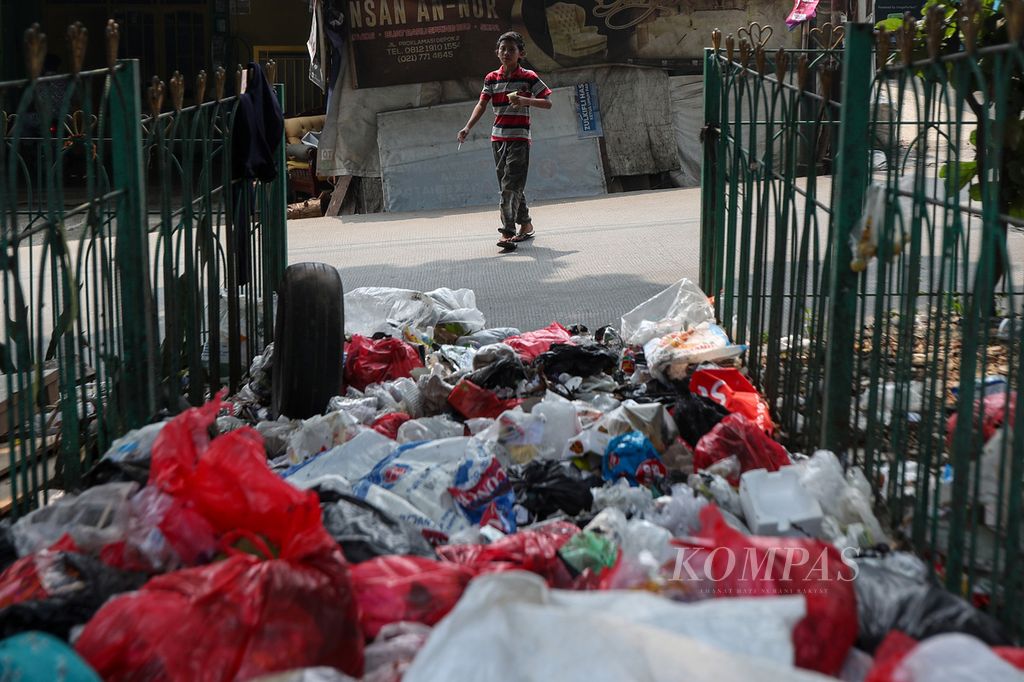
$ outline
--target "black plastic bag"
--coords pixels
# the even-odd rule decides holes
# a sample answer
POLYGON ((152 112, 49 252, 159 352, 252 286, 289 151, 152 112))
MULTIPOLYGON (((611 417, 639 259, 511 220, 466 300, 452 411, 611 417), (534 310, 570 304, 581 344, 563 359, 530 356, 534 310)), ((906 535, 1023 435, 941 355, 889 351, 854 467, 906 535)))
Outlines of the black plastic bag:
POLYGON ((148 483, 151 460, 147 459, 134 462, 123 461, 119 462, 105 459, 100 461, 85 473, 83 477, 83 489, 107 483, 134 482, 144 486, 148 483))
POLYGON ((104 603, 114 595, 138 589, 150 578, 145 574, 122 571, 111 567, 92 557, 76 553, 62 553, 59 557, 60 566, 58 570, 74 583, 61 589, 60 593, 41 600, 16 603, 0 611, 0 638, 6 638, 26 631, 42 631, 67 640, 73 627, 87 623, 104 603))
POLYGON ((730 413, 725 408, 717 403, 707 398, 687 392, 681 393, 674 406, 673 414, 680 436, 691 448, 695 448, 702 437, 709 432, 723 419, 730 413))
POLYGON ((12 522, 10 519, 4 519, 0 524, 0 573, 12 564, 19 558, 15 547, 11 530, 12 522))
POLYGON ((1011 641, 999 623, 958 596, 945 590, 932 579, 927 565, 915 556, 904 552, 894 552, 880 555, 858 557, 854 559, 857 569, 854 585, 857 598, 859 629, 857 647, 872 654, 889 632, 895 629, 919 640, 946 633, 961 633, 973 636, 992 646, 1011 645, 1011 641))
POLYGON ((515 388, 526 376, 525 368, 518 358, 503 358, 468 375, 466 379, 479 386, 492 391, 499 388, 515 388))
POLYGON ((435 552, 417 528, 406 522, 395 518, 372 504, 322 484, 313 488, 319 495, 324 526, 328 532, 341 547, 347 560, 352 563, 359 563, 380 556, 393 554, 435 557, 435 552))
POLYGON ((599 476, 575 477, 559 461, 542 461, 536 460, 521 468, 514 467, 510 469, 509 474, 516 496, 516 502, 530 513, 532 521, 539 521, 547 519, 560 511, 570 516, 575 516, 591 509, 593 502, 591 487, 600 487, 604 484, 599 476))
POLYGON ((551 345, 550 350, 540 355, 536 361, 543 369, 546 376, 557 377, 564 373, 573 376, 587 377, 603 373, 610 373, 614 371, 618 362, 618 355, 613 351, 601 345, 596 344, 576 345, 557 343, 551 345))

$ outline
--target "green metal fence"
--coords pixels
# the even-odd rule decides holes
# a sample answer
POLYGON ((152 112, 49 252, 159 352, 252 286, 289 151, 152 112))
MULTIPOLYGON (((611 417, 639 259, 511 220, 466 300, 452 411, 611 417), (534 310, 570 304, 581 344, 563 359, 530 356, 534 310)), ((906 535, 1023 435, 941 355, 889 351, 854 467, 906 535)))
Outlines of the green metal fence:
POLYGON ((35 27, 26 33, 27 80, 0 83, 0 264, 4 312, 0 325, 0 511, 17 515, 46 502, 51 489, 71 489, 115 438, 165 412, 177 412, 185 402, 199 403, 221 387, 237 390, 248 365, 272 334, 273 291, 286 265, 286 216, 283 144, 277 159, 278 180, 259 184, 232 175, 231 144, 239 98, 225 97, 223 69, 211 79, 211 100, 203 73, 190 88, 177 73, 167 87, 157 79, 149 90, 148 114, 143 112, 143 93, 137 61, 115 61, 120 30, 114 22, 107 25, 108 69, 82 71, 87 32, 80 24, 71 27, 72 73, 42 76, 46 39, 35 27), (193 106, 185 106, 185 89, 192 90, 193 106))
POLYGON ((794 450, 832 449, 863 468, 876 488, 878 508, 902 542, 929 558, 947 587, 992 611, 1018 636, 1024 635, 1020 512, 1024 470, 1024 406, 1023 387, 1024 217, 1024 3, 1014 0, 995 12, 989 2, 935 8, 919 26, 909 19, 895 34, 849 23, 844 35, 828 32, 815 51, 766 53, 765 46, 736 46, 716 35, 706 57, 705 141, 702 285, 715 296, 718 314, 737 341, 749 344, 749 371, 773 406, 781 435, 794 450))

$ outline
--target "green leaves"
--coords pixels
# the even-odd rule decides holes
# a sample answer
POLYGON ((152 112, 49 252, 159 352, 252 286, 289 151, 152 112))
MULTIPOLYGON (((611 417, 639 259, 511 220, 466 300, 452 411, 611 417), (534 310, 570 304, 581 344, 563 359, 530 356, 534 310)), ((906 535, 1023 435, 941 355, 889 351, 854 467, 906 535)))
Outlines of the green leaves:
MULTIPOLYGON (((977 174, 978 170, 978 162, 959 162, 957 169, 956 187, 958 191, 963 189, 977 174)), ((950 164, 946 163, 940 168, 939 177, 945 179, 949 176, 950 168, 950 164)))
POLYGON ((876 23, 875 28, 878 30, 885 30, 891 33, 900 30, 904 21, 899 18, 888 18, 876 23))

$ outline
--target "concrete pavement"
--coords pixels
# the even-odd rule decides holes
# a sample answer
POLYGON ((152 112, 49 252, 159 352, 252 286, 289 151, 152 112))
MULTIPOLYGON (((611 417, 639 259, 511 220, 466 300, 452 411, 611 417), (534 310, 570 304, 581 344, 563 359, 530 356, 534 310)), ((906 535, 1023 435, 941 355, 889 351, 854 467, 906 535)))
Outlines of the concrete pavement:
POLYGON ((340 268, 345 290, 365 286, 384 286, 426 291, 442 286, 473 289, 489 326, 514 326, 526 331, 558 321, 567 326, 579 322, 593 329, 608 323, 618 325, 621 315, 683 276, 696 280, 699 268, 700 190, 695 188, 613 194, 596 198, 543 203, 530 207, 538 237, 512 253, 502 254, 496 246, 498 221, 497 206, 449 212, 380 214, 289 221, 289 263, 318 260, 340 268))

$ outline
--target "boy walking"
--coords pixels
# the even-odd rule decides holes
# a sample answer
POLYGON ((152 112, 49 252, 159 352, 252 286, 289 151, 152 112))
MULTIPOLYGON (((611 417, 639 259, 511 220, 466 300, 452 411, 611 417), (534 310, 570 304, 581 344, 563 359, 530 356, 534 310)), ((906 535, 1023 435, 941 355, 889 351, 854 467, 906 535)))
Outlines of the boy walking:
POLYGON ((458 134, 458 141, 462 143, 483 114, 488 102, 494 107, 495 117, 491 138, 497 176, 501 193, 500 210, 502 226, 498 230, 502 237, 498 244, 501 248, 514 249, 517 243, 533 238, 533 227, 524 193, 528 173, 531 138, 530 129, 530 107, 550 109, 552 105, 549 99, 551 91, 532 70, 523 67, 520 61, 526 54, 523 38, 519 33, 510 31, 498 37, 496 53, 501 65, 500 69, 487 73, 480 97, 466 125, 458 134))

